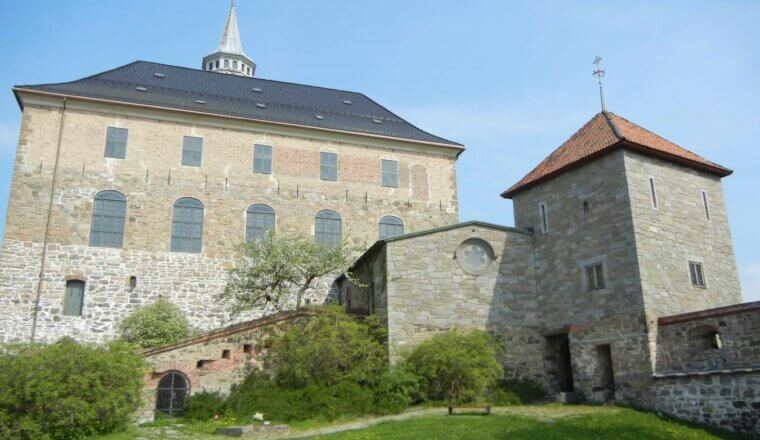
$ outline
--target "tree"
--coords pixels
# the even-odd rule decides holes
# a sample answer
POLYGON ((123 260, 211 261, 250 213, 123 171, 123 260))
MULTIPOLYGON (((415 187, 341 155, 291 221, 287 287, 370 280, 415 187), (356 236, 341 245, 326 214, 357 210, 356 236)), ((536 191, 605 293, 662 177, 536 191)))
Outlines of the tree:
POLYGON ((146 348, 169 344, 191 336, 193 330, 180 308, 165 299, 160 299, 150 305, 137 309, 124 318, 119 327, 121 338, 130 343, 146 348))
POLYGON ((333 272, 346 272, 351 261, 350 256, 353 251, 344 243, 334 245, 317 243, 306 237, 298 235, 276 235, 270 233, 259 239, 241 246, 243 255, 237 266, 229 270, 227 286, 217 298, 230 302, 231 312, 235 315, 245 311, 269 305, 278 305, 295 300, 296 310, 301 307, 304 294, 318 278, 333 272))

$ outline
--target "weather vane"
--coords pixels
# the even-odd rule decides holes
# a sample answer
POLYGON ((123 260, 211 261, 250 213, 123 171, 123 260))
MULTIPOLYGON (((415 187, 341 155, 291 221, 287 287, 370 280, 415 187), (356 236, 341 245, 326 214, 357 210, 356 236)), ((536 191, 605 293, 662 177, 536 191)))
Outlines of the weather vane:
POLYGON ((601 78, 605 76, 605 70, 601 68, 600 63, 601 65, 602 57, 596 56, 594 61, 595 69, 593 73, 593 76, 597 77, 599 86, 600 99, 602 111, 606 111, 601 78))

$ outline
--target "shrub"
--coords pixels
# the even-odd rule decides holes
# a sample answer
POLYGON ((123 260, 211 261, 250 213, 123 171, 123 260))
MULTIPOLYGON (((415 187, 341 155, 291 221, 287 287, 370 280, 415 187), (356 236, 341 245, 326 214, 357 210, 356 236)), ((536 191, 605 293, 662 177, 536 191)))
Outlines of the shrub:
POLYGON ((0 358, 0 438, 35 439, 76 439, 95 434, 111 432, 124 429, 129 422, 131 413, 137 408, 145 367, 143 359, 134 353, 129 345, 122 343, 113 343, 105 347, 96 348, 80 345, 67 338, 51 345, 18 345, 5 347, 0 358))
POLYGON ((180 309, 165 299, 160 299, 150 305, 137 309, 124 318, 119 327, 120 333, 124 340, 143 348, 153 347, 172 343, 191 336, 192 331, 188 321, 180 309))
POLYGON ((457 402, 468 402, 485 398, 489 387, 497 382, 503 375, 503 368, 496 359, 498 345, 493 337, 482 331, 473 331, 463 332, 455 330, 438 334, 417 346, 406 359, 406 368, 421 378, 427 398, 438 401, 457 402))
POLYGON ((419 377, 411 373, 400 367, 384 371, 374 386, 375 400, 375 412, 379 414, 389 414, 399 412, 411 405, 424 400, 424 396, 419 377))
POLYGON ((387 353, 382 334, 378 332, 375 320, 361 322, 344 312, 339 306, 331 305, 312 309, 316 312, 308 319, 297 322, 284 332, 274 337, 264 360, 278 385, 293 388, 304 387, 311 384, 320 384, 330 386, 343 381, 349 381, 362 385, 371 385, 387 367, 387 353))
POLYGON ((216 415, 223 415, 226 411, 226 406, 223 399, 218 392, 211 392, 203 391, 189 396, 186 398, 184 406, 183 417, 190 420, 201 420, 205 421, 210 420, 216 415))

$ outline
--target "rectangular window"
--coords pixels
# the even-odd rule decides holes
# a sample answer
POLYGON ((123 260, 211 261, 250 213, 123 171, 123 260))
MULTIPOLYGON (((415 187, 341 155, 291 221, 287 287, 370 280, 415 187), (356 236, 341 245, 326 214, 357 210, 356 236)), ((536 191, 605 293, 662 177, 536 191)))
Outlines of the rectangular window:
POLYGON ((338 176, 337 171, 337 154, 325 152, 320 152, 320 177, 322 180, 333 181, 337 181, 338 176))
POLYGON ((543 233, 548 233, 548 227, 547 208, 545 203, 541 203, 540 206, 541 227, 543 233))
POLYGON ((651 195, 652 205, 654 209, 658 209, 658 201, 656 188, 655 184, 654 177, 649 177, 649 181, 650 191, 651 195))
POLYGON ((182 165, 193 166, 201 166, 203 143, 203 139, 198 137, 184 136, 183 138, 182 161, 182 165))
POLYGON ((63 314, 69 316, 82 316, 85 283, 83 281, 75 280, 66 281, 63 314))
POLYGON ((702 199, 705 215, 707 220, 710 220, 710 214, 708 200, 707 195, 707 191, 703 190, 701 193, 702 197, 702 199))
POLYGON ((382 186, 389 187, 398 187, 398 165, 396 161, 383 159, 381 162, 382 182, 382 186))
POLYGON ((601 290, 605 288, 604 276, 603 271, 603 263, 596 263, 585 267, 586 272, 587 290, 592 291, 601 290))
POLYGON ((111 127, 107 127, 106 143, 104 157, 124 159, 126 154, 126 149, 128 134, 128 130, 123 128, 111 127))
POLYGON ((253 169, 254 173, 271 174, 272 170, 272 147, 267 145, 254 145, 254 156, 253 169))
POLYGON ((692 285, 702 288, 706 287, 703 268, 703 264, 696 262, 689 262, 689 268, 692 285))

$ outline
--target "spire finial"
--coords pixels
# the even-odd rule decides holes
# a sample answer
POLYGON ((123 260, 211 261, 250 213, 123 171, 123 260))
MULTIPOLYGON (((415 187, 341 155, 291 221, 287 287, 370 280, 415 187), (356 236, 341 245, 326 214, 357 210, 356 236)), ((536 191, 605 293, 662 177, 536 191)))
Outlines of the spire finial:
POLYGON ((600 96, 601 108, 602 112, 606 111, 601 78, 605 76, 605 70, 601 68, 601 64, 602 58, 597 55, 593 63, 596 66, 592 76, 597 76, 600 96))

